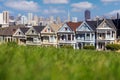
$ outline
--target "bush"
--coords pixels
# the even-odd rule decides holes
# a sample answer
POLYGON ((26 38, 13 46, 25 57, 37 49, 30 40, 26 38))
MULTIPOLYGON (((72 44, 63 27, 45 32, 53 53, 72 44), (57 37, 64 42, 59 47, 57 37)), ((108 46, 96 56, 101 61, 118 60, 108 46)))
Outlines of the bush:
POLYGON ((83 49, 95 50, 95 46, 92 46, 88 45, 90 46, 84 46, 83 49))
POLYGON ((106 47, 107 50, 111 50, 115 51, 120 49, 120 45, 118 44, 107 44, 106 47))
POLYGON ((73 49, 73 46, 71 45, 63 45, 59 47, 63 48, 72 49, 73 49))
POLYGON ((15 42, 8 42, 7 45, 11 47, 13 47, 17 46, 17 43, 15 42))

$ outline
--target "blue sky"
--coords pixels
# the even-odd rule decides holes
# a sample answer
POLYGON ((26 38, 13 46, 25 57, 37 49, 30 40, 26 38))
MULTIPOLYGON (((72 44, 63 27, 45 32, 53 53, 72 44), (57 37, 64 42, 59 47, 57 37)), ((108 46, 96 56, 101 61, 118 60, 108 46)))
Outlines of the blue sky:
POLYGON ((84 18, 84 12, 87 8, 88 9, 92 12, 91 13, 92 18, 96 16, 112 16, 116 14, 118 11, 120 14, 120 0, 0 0, 0 12, 4 11, 2 10, 6 10, 10 11, 10 14, 13 15, 18 15, 16 14, 20 13, 24 15, 25 15, 29 12, 31 12, 39 16, 47 17, 50 16, 60 16, 62 18, 67 18, 67 14, 69 10, 71 17, 78 17, 80 21, 81 20, 85 19, 84 18))

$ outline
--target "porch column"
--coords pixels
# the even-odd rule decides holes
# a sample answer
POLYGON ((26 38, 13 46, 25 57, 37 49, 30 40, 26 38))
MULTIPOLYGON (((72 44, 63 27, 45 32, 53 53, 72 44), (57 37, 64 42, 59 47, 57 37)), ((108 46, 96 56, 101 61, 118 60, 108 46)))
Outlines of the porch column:
POLYGON ((62 35, 60 33, 59 38, 60 36, 60 40, 62 40, 62 35))
POLYGON ((68 34, 66 34, 66 41, 68 41, 68 34))
POLYGON ((110 32, 110 38, 113 38, 112 34, 113 35, 111 30, 110 32))
POLYGON ((105 31, 105 39, 107 39, 107 31, 105 31))
POLYGON ((90 32, 90 40, 92 40, 91 34, 92 35, 90 32))
POLYGON ((85 39, 83 40, 86 40, 86 32, 85 35, 85 39))

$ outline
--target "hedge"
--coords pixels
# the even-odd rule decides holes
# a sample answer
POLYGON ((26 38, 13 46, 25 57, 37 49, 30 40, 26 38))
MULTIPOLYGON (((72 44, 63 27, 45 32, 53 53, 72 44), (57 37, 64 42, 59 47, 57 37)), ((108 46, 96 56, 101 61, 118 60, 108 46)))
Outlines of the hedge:
POLYGON ((83 49, 95 50, 95 46, 92 46, 88 45, 90 46, 84 46, 83 49))
POLYGON ((118 44, 107 44, 106 47, 107 50, 110 50, 115 51, 120 49, 120 45, 118 44))

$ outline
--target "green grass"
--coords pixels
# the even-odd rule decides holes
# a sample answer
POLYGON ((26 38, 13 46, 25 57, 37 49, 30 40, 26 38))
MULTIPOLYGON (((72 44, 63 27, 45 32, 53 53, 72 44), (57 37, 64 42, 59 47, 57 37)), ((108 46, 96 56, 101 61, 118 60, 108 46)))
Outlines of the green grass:
POLYGON ((70 49, 50 48, 38 47, 24 46, 20 46, 8 44, 2 44, 4 45, 0 45, 0 80, 120 80, 120 53, 112 52, 104 52, 88 50, 74 50, 70 49))

